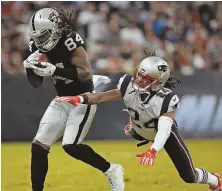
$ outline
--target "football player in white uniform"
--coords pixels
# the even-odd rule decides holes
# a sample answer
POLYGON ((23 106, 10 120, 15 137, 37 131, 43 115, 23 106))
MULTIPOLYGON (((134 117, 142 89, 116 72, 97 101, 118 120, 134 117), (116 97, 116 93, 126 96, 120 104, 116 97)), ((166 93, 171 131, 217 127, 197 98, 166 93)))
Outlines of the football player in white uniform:
POLYGON ((116 89, 107 92, 87 94, 71 97, 61 97, 60 100, 69 102, 75 105, 83 103, 92 104, 96 104, 115 101, 122 99, 124 102, 130 116, 130 121, 125 128, 125 132, 136 139, 147 143, 147 142, 151 141, 153 142, 151 146, 146 152, 135 155, 140 158, 140 164, 145 165, 152 166, 156 157, 157 157, 159 151, 163 148, 165 149, 175 166, 181 178, 187 183, 194 183, 209 184, 211 191, 222 191, 220 176, 215 173, 211 173, 202 168, 194 168, 189 152, 178 131, 177 124, 174 118, 176 109, 179 107, 179 98, 171 89, 177 85, 180 81, 179 79, 170 75, 170 69, 166 61, 159 57, 155 56, 147 56, 139 65, 133 76, 128 74, 119 79, 119 83, 116 89))
POLYGON ((124 191, 123 170, 121 165, 110 163, 97 153, 88 145, 82 143, 90 127, 96 112, 96 105, 92 106, 83 105, 75 106, 65 102, 62 103, 57 100, 59 96, 73 96, 88 92, 93 92, 95 83, 98 83, 102 78, 95 79, 92 74, 92 70, 88 56, 84 48, 85 43, 83 39, 77 32, 73 31, 74 15, 62 8, 43 8, 33 14, 30 20, 31 39, 29 44, 32 54, 23 62, 29 82, 36 88, 41 86, 44 78, 49 77, 52 79, 55 88, 57 92, 57 96, 52 101, 45 112, 40 122, 38 131, 32 143, 31 172, 32 191, 43 191, 45 179, 48 171, 48 154, 52 145, 63 135, 62 146, 65 152, 72 157, 85 163, 103 172, 109 180, 112 191, 124 191), (40 58, 43 52, 47 59, 47 62, 40 62, 40 58))

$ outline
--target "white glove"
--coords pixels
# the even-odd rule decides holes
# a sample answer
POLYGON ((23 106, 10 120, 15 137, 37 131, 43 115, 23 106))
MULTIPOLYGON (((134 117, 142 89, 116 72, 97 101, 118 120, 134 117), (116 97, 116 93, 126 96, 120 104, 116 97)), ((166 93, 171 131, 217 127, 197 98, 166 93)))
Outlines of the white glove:
POLYGON ((40 76, 44 77, 48 76, 52 76, 54 73, 56 69, 56 68, 57 67, 52 64, 47 62, 41 62, 41 65, 45 66, 45 68, 40 68, 36 66, 33 65, 30 67, 34 69, 34 73, 40 76))
POLYGON ((36 51, 29 56, 25 61, 23 61, 24 68, 33 68, 31 67, 35 64, 38 64, 40 58, 42 54, 38 52, 40 51, 38 50, 36 51))

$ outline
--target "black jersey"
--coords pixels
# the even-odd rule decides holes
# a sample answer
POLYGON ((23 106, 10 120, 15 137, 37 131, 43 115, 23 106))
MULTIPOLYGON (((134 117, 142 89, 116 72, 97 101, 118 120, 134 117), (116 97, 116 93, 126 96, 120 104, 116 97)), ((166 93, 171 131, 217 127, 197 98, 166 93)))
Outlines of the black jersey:
MULTIPOLYGON (((47 57, 49 62, 57 67, 62 68, 68 68, 71 70, 77 70, 75 66, 71 64, 72 52, 77 48, 81 46, 84 48, 84 41, 81 36, 77 33, 73 31, 70 35, 61 38, 53 49, 48 52, 44 52, 44 53, 47 57)), ((87 92, 92 92, 93 90, 93 84, 92 80, 81 82, 77 80, 71 80, 60 76, 52 75, 52 80, 55 86, 58 96, 67 96, 78 95, 87 92)), ((31 39, 29 43, 30 50, 33 54, 37 49, 35 45, 34 40, 31 39)))

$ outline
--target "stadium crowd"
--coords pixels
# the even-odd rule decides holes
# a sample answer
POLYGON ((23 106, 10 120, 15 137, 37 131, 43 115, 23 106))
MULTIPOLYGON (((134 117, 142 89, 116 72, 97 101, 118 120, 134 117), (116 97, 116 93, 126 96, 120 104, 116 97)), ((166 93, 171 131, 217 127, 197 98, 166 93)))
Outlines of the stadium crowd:
POLYGON ((143 50, 155 50, 157 55, 167 60, 172 70, 181 72, 185 75, 192 75, 196 70, 207 71, 222 71, 222 2, 145 2, 139 1, 135 2, 125 1, 95 2, 72 1, 66 2, 49 2, 45 1, 25 2, 12 2, 2 1, 2 34, 1 38, 2 42, 2 71, 6 72, 10 74, 24 73, 23 61, 29 54, 28 46, 29 36, 29 20, 34 12, 41 8, 61 5, 75 11, 76 21, 74 30, 78 31, 84 38, 86 43, 86 48, 91 61, 93 69, 95 73, 101 73, 132 72, 134 67, 142 60, 144 54, 143 50))

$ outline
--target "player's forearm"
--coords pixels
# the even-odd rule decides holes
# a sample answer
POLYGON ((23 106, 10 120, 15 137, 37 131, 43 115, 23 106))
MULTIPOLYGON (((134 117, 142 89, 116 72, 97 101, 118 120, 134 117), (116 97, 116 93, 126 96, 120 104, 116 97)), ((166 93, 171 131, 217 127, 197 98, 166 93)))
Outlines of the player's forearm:
POLYGON ((170 118, 166 116, 161 116, 159 119, 158 126, 158 130, 154 140, 154 142, 151 147, 152 149, 153 147, 156 151, 160 151, 164 146, 171 133, 171 129, 173 122, 174 121, 170 118))
POLYGON ((90 61, 87 54, 84 49, 83 47, 79 47, 73 52, 73 56, 71 60, 71 62, 76 68, 78 76, 78 80, 81 81, 87 81, 91 79, 92 79, 92 71, 90 61))
POLYGON ((95 93, 87 94, 88 100, 88 104, 98 104, 103 103, 116 101, 122 99, 121 94, 121 92, 117 89, 113 90, 112 90, 105 92, 95 93))

